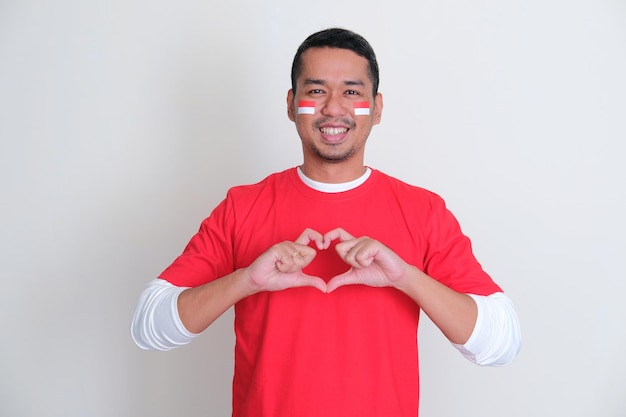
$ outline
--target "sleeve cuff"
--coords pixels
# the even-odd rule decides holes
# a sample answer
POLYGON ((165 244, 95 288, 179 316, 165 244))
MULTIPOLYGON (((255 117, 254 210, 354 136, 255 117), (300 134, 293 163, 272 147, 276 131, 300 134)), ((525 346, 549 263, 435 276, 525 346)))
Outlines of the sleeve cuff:
POLYGON ((131 327, 131 335, 137 346, 143 349, 152 350, 169 350, 187 344, 197 336, 186 329, 181 321, 178 311, 177 304, 178 296, 188 287, 178 287, 162 279, 155 279, 148 284, 141 295, 134 315, 131 327))
POLYGON ((472 362, 482 366, 504 366, 509 364, 515 359, 521 347, 521 333, 518 318, 513 303, 505 294, 499 292, 486 296, 480 296, 472 294, 467 294, 476 301, 478 312, 475 327, 469 339, 463 344, 453 344, 462 355, 472 362))

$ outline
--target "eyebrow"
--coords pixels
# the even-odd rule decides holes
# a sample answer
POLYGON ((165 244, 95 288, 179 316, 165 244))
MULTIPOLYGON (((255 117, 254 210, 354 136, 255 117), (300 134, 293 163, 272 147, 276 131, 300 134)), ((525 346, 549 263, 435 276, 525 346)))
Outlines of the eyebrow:
MULTIPOLYGON (((308 78, 304 80, 304 85, 320 85, 325 86, 326 84, 325 80, 319 79, 314 79, 308 78)), ((347 80, 342 83, 346 86, 365 86, 364 82, 359 80, 347 80)))

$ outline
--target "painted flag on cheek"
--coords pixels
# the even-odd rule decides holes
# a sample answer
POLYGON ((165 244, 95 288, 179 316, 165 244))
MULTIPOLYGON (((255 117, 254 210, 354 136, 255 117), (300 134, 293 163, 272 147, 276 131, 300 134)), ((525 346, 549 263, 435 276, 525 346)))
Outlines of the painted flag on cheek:
POLYGON ((298 104, 298 114, 314 114, 315 112, 315 105, 316 105, 315 101, 299 101, 298 104))
POLYGON ((357 115, 369 115, 370 113, 370 103, 368 102, 354 102, 354 114, 357 115))

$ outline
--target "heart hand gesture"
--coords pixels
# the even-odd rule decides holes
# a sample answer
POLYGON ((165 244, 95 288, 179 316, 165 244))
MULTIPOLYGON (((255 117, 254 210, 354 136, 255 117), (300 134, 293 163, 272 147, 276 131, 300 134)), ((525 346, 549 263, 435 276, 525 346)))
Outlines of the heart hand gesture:
POLYGON ((341 286, 355 284, 360 284, 375 287, 398 287, 403 277, 407 275, 408 265, 394 252, 379 241, 366 237, 355 238, 343 229, 338 228, 324 234, 324 241, 329 245, 332 240, 339 239, 340 243, 336 244, 336 250, 341 259, 353 268, 348 271, 334 277, 327 283, 326 292, 329 293, 341 286))

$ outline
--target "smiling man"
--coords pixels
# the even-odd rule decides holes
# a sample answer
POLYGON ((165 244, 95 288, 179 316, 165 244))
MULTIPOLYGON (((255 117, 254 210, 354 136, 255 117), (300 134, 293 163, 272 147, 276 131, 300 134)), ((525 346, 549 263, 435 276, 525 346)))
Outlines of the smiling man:
POLYGON ((289 118, 296 123, 296 128, 303 144, 304 160, 302 171, 310 178, 326 182, 344 182, 360 177, 365 171, 363 160, 365 144, 373 125, 380 123, 382 108, 382 95, 376 92, 369 73, 369 64, 367 59, 348 49, 332 48, 309 48, 300 55, 301 64, 294 85, 288 94, 287 101, 289 118), (294 110, 303 102, 313 104, 315 112, 311 114, 300 114, 294 110))
POLYGON ((479 365, 508 365, 519 352, 521 340, 518 321, 513 305, 473 256, 470 243, 438 194, 405 183, 364 165, 365 144, 373 126, 381 122, 383 99, 378 91, 379 71, 374 52, 366 40, 351 31, 333 28, 310 35, 298 49, 292 65, 292 86, 287 95, 287 115, 294 122, 302 144, 303 164, 271 175, 256 184, 231 188, 222 203, 206 218, 181 255, 142 292, 130 330, 137 345, 146 349, 168 350, 190 342, 225 311, 234 305, 236 341, 233 387, 233 417, 257 417, 343 417, 418 416, 419 388, 417 332, 420 312, 424 311, 462 354, 479 365))

